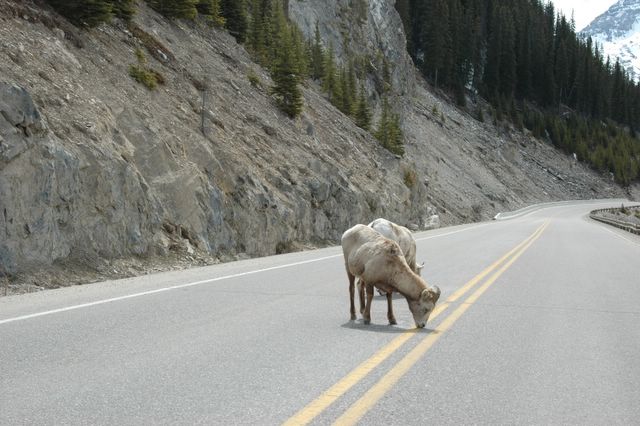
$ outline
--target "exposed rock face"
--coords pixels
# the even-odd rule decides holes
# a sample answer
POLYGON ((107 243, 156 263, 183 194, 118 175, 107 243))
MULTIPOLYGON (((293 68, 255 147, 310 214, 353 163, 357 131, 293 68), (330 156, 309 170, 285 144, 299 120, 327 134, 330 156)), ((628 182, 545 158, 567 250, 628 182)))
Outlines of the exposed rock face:
POLYGON ((2 84, 2 136, 0 170, 0 263, 11 273, 24 272, 68 257, 87 264, 102 258, 163 254, 174 248, 194 248, 218 257, 242 254, 253 256, 293 250, 304 245, 334 243, 348 226, 383 214, 403 224, 422 214, 425 193, 410 190, 402 181, 401 162, 378 146, 376 142, 311 90, 305 90, 306 113, 295 122, 280 113, 266 90, 254 89, 245 76, 252 67, 266 86, 270 78, 254 65, 228 34, 181 24, 170 24, 142 5, 135 24, 166 47, 167 64, 153 59, 148 49, 149 62, 165 76, 167 85, 152 93, 128 77, 128 65, 135 62, 134 48, 143 44, 128 31, 107 25, 84 35, 85 47, 80 50, 61 38, 59 29, 32 23, 46 13, 34 7, 17 16, 3 16, 0 28, 0 76, 9 83, 2 84), (208 75, 210 87, 205 107, 206 135, 200 133, 202 95, 195 81, 208 75))
POLYGON ((312 34, 317 16, 324 34, 333 39, 337 50, 342 48, 341 29, 349 28, 353 52, 363 43, 362 53, 382 49, 392 63, 396 102, 403 113, 407 155, 397 159, 326 101, 311 82, 304 90, 305 113, 294 121, 279 112, 268 90, 271 80, 227 34, 199 24, 168 22, 140 2, 133 31, 118 24, 81 32, 57 24, 61 19, 27 1, 0 0, 0 23, 0 241, 0 268, 12 274, 30 273, 61 262, 92 267, 99 271, 105 259, 163 256, 177 251, 222 259, 274 254, 312 245, 335 244, 345 229, 381 216, 416 229, 483 219, 530 201, 622 195, 623 191, 542 143, 477 122, 426 91, 407 62, 400 22, 391 1, 291 1, 291 16, 305 16, 305 31, 312 34), (135 48, 143 49, 152 68, 163 74, 166 84, 151 92, 128 76, 129 65, 136 62, 135 48), (338 16, 344 5, 366 5, 361 25, 349 25, 351 15, 338 16), (246 76, 253 69, 264 87, 253 87, 246 76), (201 88, 208 85, 203 109, 201 88))
POLYGON ((159 217, 152 214, 154 210, 138 175, 125 161, 107 157, 98 151, 68 146, 50 131, 26 90, 13 84, 0 83, 0 229, 3 235, 0 245, 0 268, 12 273, 49 264, 56 259, 94 254, 112 257, 148 252, 152 229, 160 223, 159 217))
MULTIPOLYGON (((394 7, 395 1, 385 0, 327 0, 323 1, 289 1, 289 17, 296 22, 306 36, 313 39, 317 23, 324 44, 327 48, 331 43, 340 62, 346 64, 349 59, 364 59, 373 69, 381 66, 378 60, 380 53, 388 61, 392 84, 397 93, 405 96, 415 83, 415 75, 412 62, 406 51, 406 40, 401 19, 394 7)), ((380 94, 380 82, 368 81, 369 93, 380 94)))

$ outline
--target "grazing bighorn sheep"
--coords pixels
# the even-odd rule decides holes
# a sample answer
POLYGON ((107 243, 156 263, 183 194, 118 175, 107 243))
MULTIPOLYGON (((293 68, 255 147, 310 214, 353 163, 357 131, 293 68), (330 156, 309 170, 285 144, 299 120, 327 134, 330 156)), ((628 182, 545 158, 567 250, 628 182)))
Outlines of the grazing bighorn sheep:
POLYGON ((349 283, 351 320, 356 320, 354 298, 356 277, 363 280, 367 298, 365 307, 362 291, 360 294, 360 309, 366 325, 370 323, 370 312, 374 286, 387 294, 388 311, 387 315, 390 324, 397 324, 393 313, 391 292, 396 291, 403 295, 407 301, 417 328, 424 327, 440 295, 440 289, 436 286, 429 288, 424 280, 412 271, 406 261, 398 244, 394 241, 386 238, 370 227, 359 224, 351 228, 344 233, 341 241, 349 283))

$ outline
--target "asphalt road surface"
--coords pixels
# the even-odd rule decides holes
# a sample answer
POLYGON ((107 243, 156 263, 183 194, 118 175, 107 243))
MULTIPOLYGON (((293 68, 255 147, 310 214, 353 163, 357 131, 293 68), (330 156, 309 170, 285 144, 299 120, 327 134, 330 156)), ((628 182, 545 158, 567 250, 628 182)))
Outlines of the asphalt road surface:
POLYGON ((408 425, 443 424, 638 424, 640 417, 640 237, 588 219, 590 209, 620 205, 619 201, 568 204, 542 208, 510 219, 416 233, 418 260, 427 262, 422 277, 442 290, 439 306, 424 330, 415 330, 406 302, 400 295, 393 299, 398 326, 387 325, 385 298, 374 297, 371 325, 349 320, 348 285, 340 247, 290 254, 0 299, 0 425, 63 424, 222 424, 226 425, 319 424, 408 425))

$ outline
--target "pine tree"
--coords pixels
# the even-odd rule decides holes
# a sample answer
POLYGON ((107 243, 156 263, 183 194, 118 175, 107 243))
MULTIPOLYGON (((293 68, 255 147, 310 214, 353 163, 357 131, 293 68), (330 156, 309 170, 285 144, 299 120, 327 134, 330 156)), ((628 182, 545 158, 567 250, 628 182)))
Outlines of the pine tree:
POLYGON ((309 74, 309 67, 310 67, 304 39, 304 36, 297 26, 289 23, 289 29, 291 37, 293 49, 294 61, 297 68, 297 73, 301 81, 309 74))
POLYGON ((248 20, 244 0, 221 0, 221 13, 225 20, 225 24, 231 35, 235 37, 238 42, 242 43, 246 40, 248 28, 248 20))
POLYGON ((342 97, 342 101, 339 107, 342 112, 347 115, 352 115, 352 108, 354 100, 350 95, 351 91, 349 85, 349 79, 347 69, 343 66, 340 73, 340 84, 342 97))
POLYGON ((60 14, 64 16, 76 25, 88 27, 95 27, 101 23, 110 21, 112 14, 112 2, 108 0, 47 0, 50 5, 57 10, 60 14))
POLYGON ((349 115, 354 115, 356 110, 356 105, 358 101, 357 86, 356 79, 356 75, 354 61, 350 59, 347 74, 347 94, 344 96, 347 96, 349 100, 349 115))
POLYGON ((267 23, 268 29, 268 60, 272 67, 277 61, 277 59, 281 53, 280 51, 283 36, 288 30, 289 24, 285 16, 282 2, 279 0, 273 0, 269 6, 267 23))
POLYGON ((266 42, 267 31, 264 13, 261 0, 252 0, 251 7, 249 25, 248 36, 249 48, 256 57, 259 63, 265 65, 268 58, 266 42))
POLYGON ((371 121, 371 112, 367 100, 367 94, 363 84, 361 84, 360 88, 357 102, 355 110, 355 119, 356 125, 363 129, 368 131, 370 129, 371 121))
POLYGON ((225 20, 221 14, 220 4, 220 0, 198 0, 196 7, 199 15, 201 15, 208 19, 213 25, 217 27, 221 27, 225 25, 225 20))
POLYGON ((311 77, 316 80, 318 80, 322 78, 324 74, 324 56, 325 54, 322 45, 320 33, 317 21, 316 23, 314 36, 314 40, 311 51, 311 77))
POLYGON ((335 63, 333 46, 330 42, 329 47, 325 53, 323 61, 323 70, 324 72, 322 80, 323 82, 323 90, 328 93, 331 99, 333 99, 336 89, 338 81, 337 71, 335 63))
POLYGON ((515 28, 512 14, 509 8, 504 7, 500 18, 502 27, 501 34, 502 39, 500 45, 500 75, 499 79, 500 83, 499 91, 505 98, 510 103, 516 88, 516 59, 515 28))
POLYGON ((449 13, 448 0, 431 0, 427 10, 427 23, 423 28, 424 33, 423 40, 424 59, 423 67, 424 73, 431 78, 435 87, 438 87, 439 83, 440 74, 444 73, 446 77, 447 60, 452 56, 451 47, 451 35, 449 32, 449 13))
POLYGON ((299 86, 302 80, 302 76, 307 74, 304 55, 304 44, 298 29, 288 23, 285 17, 282 2, 276 0, 272 10, 272 24, 271 29, 272 33, 274 61, 271 74, 274 84, 272 91, 276 98, 279 107, 291 118, 297 117, 302 111, 303 100, 302 93, 299 86))
POLYGON ((147 3, 154 9, 163 15, 169 18, 180 19, 194 19, 197 15, 197 10, 196 5, 199 0, 147 0, 147 3))
POLYGON ((297 30, 285 22, 279 26, 279 33, 274 36, 277 44, 275 60, 272 70, 272 77, 274 84, 272 91, 276 98, 279 106, 290 118, 295 118, 302 112, 303 104, 303 99, 299 84, 301 81, 301 66, 296 53, 297 48, 294 43, 294 35, 297 30))
POLYGON ((112 11, 115 16, 126 21, 130 21, 135 13, 136 9, 135 0, 109 0, 112 5, 112 11))
POLYGON ((384 148, 397 155, 404 155, 403 136, 400 125, 400 120, 399 115, 392 113, 386 96, 383 101, 383 105, 381 117, 376 131, 374 135, 384 148))

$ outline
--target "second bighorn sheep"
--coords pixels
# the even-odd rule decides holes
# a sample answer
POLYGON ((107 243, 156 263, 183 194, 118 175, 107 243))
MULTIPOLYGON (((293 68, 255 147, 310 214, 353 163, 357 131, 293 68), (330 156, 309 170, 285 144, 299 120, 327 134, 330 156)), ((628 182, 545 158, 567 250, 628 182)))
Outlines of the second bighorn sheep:
POLYGON ((424 267, 424 261, 420 266, 416 262, 416 243, 411 232, 408 228, 399 225, 383 218, 378 218, 367 225, 381 234, 381 235, 398 243, 402 251, 406 261, 409 266, 417 275, 421 275, 421 272, 424 267))

